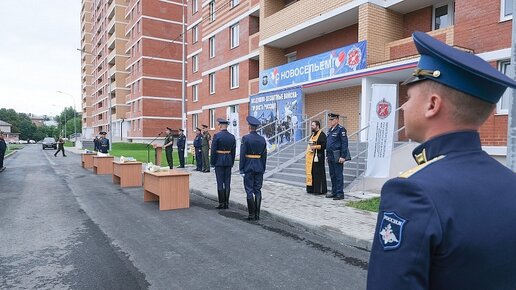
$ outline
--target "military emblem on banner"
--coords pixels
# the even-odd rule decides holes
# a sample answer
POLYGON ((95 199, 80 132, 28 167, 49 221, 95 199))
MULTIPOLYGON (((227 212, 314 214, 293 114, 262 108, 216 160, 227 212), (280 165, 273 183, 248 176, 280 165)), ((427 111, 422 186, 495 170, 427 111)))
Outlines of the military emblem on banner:
POLYGON ((403 228, 406 222, 406 219, 404 219, 399 216, 394 212, 384 212, 378 235, 381 244, 384 250, 393 250, 399 247, 402 242, 402 238, 403 228))
POLYGON ((376 112, 378 116, 380 119, 384 119, 390 115, 392 108, 390 103, 383 98, 382 100, 378 102, 376 108, 376 112))
POLYGON ((361 63, 362 59, 362 53, 360 49, 358 47, 354 46, 353 46, 348 53, 346 65, 349 67, 353 70, 355 71, 358 65, 361 63))

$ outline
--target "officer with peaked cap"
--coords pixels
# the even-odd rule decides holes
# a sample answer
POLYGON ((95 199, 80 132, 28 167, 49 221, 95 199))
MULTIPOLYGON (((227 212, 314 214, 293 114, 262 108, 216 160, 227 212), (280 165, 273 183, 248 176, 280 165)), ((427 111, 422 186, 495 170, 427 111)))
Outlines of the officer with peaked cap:
POLYGON ((256 132, 257 128, 260 124, 260 121, 256 118, 249 115, 246 119, 249 125, 249 134, 242 137, 241 142, 239 167, 240 173, 243 177, 244 187, 247 195, 248 215, 248 220, 259 220, 261 203, 262 198, 261 191, 263 181, 263 177, 266 167, 267 151, 266 140, 256 132))
POLYGON ((181 129, 180 127, 179 132, 180 133, 177 140, 177 144, 178 154, 180 165, 178 168, 185 168, 185 157, 184 159, 186 142, 186 137, 182 128, 181 129))
POLYGON ((234 164, 236 149, 236 141, 234 136, 226 130, 230 121, 223 119, 217 119, 220 131, 214 135, 211 150, 211 165, 215 168, 219 205, 215 208, 220 209, 227 209, 229 204, 231 176, 231 170, 234 164))
POLYGON ((102 153, 108 153, 109 147, 110 149, 109 139, 106 138, 107 133, 105 132, 100 132, 99 135, 100 135, 99 144, 99 151, 102 153))
POLYGON ((417 68, 410 79, 405 82, 408 87, 408 101, 402 105, 407 137, 421 143, 413 152, 417 166, 386 183, 382 189, 382 195, 368 271, 368 289, 464 289, 471 290, 499 289, 516 290, 516 232, 514 228, 516 220, 516 174, 492 158, 482 150, 478 129, 492 113, 498 101, 508 87, 516 88, 516 83, 476 56, 453 48, 421 32, 415 32, 412 37, 421 56, 417 68))
POLYGON ((163 148, 165 149, 166 157, 167 162, 170 169, 174 168, 173 167, 173 155, 172 157, 173 150, 173 146, 174 138, 172 133, 172 129, 168 127, 166 127, 166 136, 164 140, 164 143, 163 148))
POLYGON ((203 135, 202 133, 202 162, 203 168, 202 172, 210 172, 210 165, 209 154, 210 148, 211 136, 208 130, 208 126, 204 124, 202 126, 203 135))
POLYGON ((201 130, 200 128, 196 128, 196 136, 193 142, 195 153, 196 164, 196 168, 195 171, 202 171, 202 135, 201 130))
POLYGON ((344 183, 343 176, 343 166, 345 161, 350 159, 350 155, 348 145, 347 131, 343 126, 339 124, 339 119, 340 115, 335 113, 328 113, 329 127, 327 135, 327 141, 326 154, 332 186, 332 192, 326 195, 327 198, 332 198, 335 200, 340 200, 344 199, 344 194, 343 187, 344 183))

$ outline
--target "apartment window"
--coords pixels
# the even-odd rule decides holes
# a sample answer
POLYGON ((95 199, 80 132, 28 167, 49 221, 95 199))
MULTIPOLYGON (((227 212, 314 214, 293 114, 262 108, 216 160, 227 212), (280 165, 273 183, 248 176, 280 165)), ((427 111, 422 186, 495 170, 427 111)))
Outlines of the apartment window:
POLYGON ((285 55, 287 59, 287 63, 289 63, 293 62, 297 60, 297 52, 292 52, 290 53, 289 53, 285 55))
POLYGON ((210 75, 209 73, 209 93, 211 94, 215 94, 215 73, 211 73, 210 75))
POLYGON ((450 2, 445 4, 435 5, 433 11, 434 16, 433 19, 433 29, 435 30, 448 27, 452 25, 453 25, 454 17, 454 2, 450 2))
MULTIPOLYGON (((512 96, 512 89, 508 88, 505 92, 504 94, 497 104, 497 113, 500 114, 508 114, 509 104, 509 100, 512 96)), ((509 77, 512 75, 509 70, 510 66, 510 60, 504 60, 498 62, 498 67, 499 71, 509 76, 509 77)))
POLYGON ((235 48, 235 47, 239 46, 239 23, 235 24, 230 27, 230 40, 231 48, 235 48))
POLYGON ((215 2, 214 0, 212 0, 211 2, 210 0, 209 6, 209 10, 210 18, 209 16, 210 22, 211 22, 215 21, 216 17, 215 2))
POLYGON ((140 33, 141 31, 141 21, 138 21, 136 25, 137 29, 137 33, 140 33))
POLYGON ((198 0, 193 0, 192 3, 192 14, 196 14, 194 13, 198 12, 198 0))
POLYGON ((194 43, 198 42, 198 26, 196 25, 192 27, 192 42, 194 43))
POLYGON ((511 0, 501 0, 501 15, 500 20, 503 21, 512 19, 513 1, 511 0))
POLYGON ((197 72, 198 70, 198 55, 193 55, 192 58, 192 68, 193 72, 197 72))
POLYGON ((198 126, 199 128, 198 123, 198 114, 192 114, 192 131, 195 131, 198 126))
POLYGON ((214 36, 210 38, 209 39, 209 58, 211 58, 215 57, 215 51, 216 53, 215 46, 215 36, 214 36))
POLYGON ((197 85, 192 85, 192 98, 193 102, 197 102, 198 100, 198 85, 196 84, 197 85))
POLYGON ((209 125, 210 129, 215 129, 215 109, 209 109, 209 125))
POLYGON ((231 7, 232 8, 238 5, 240 1, 238 0, 231 0, 231 5, 230 3, 231 7))
POLYGON ((236 65, 230 66, 230 87, 231 89, 238 88, 239 86, 239 66, 237 63, 236 65))

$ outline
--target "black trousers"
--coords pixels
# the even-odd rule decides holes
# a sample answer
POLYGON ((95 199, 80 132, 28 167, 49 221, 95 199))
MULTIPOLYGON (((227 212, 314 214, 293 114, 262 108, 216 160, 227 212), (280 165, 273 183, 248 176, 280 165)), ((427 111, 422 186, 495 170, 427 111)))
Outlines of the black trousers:
POLYGON ((58 149, 55 153, 54 155, 57 156, 57 154, 61 151, 63 156, 65 156, 65 154, 64 147, 58 147, 58 149))
POLYGON ((173 168, 173 159, 172 155, 173 149, 171 146, 169 146, 165 148, 167 162, 169 166, 170 170, 171 169, 173 168))
POLYGON ((1 150, 0 153, 0 168, 3 168, 4 166, 4 158, 6 150, 1 150))
POLYGON ((178 148, 179 159, 180 165, 181 167, 185 167, 185 160, 184 156, 185 150, 184 148, 178 148))

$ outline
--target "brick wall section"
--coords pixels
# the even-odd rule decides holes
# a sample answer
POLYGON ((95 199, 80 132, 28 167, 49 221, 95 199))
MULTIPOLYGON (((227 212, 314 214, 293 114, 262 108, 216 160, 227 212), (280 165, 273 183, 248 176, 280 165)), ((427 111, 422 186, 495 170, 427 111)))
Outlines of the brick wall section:
MULTIPOLYGON (((388 60, 394 60, 410 56, 418 55, 416 48, 411 36, 403 39, 391 42, 386 45, 386 56, 388 60)), ((453 26, 447 28, 435 30, 428 33, 437 39, 450 45, 454 45, 454 30, 453 26)))
POLYGON ((285 49, 285 54, 297 51, 297 59, 300 59, 315 55, 358 42, 358 25, 356 24, 351 26, 329 33, 325 35, 302 43, 289 48, 285 49))
POLYGON ((261 46, 260 49, 260 56, 259 60, 260 64, 260 71, 281 65, 285 64, 286 60, 285 53, 283 49, 266 46, 261 46))
POLYGON ((259 61, 250 59, 249 62, 249 70, 248 79, 251 80, 259 77, 259 61))
POLYGON ((465 0, 456 0, 455 5, 456 10, 455 17, 455 41, 456 45, 472 49, 477 53, 511 47, 511 27, 512 21, 499 22, 500 16, 500 7, 501 1, 465 0))
POLYGON ((259 17, 251 16, 249 18, 249 35, 252 35, 260 31, 260 19, 259 17))
POLYGON ((433 10, 432 6, 429 6, 403 15, 403 38, 407 38, 411 36, 413 32, 418 31, 427 32, 432 30, 432 10, 433 10))
POLYGON ((374 4, 367 3, 359 6, 359 26, 358 39, 359 41, 366 40, 368 41, 367 54, 367 61, 368 65, 373 64, 387 60, 387 56, 385 54, 385 46, 390 42, 401 39, 403 36, 403 15, 387 9, 385 9, 374 4))
POLYGON ((353 133, 359 129, 359 110, 356 108, 360 108, 360 99, 361 87, 359 86, 347 88, 321 92, 305 95, 305 115, 312 116, 325 110, 329 110, 345 117, 340 121, 346 128, 349 134, 353 133))
POLYGON ((284 1, 274 0, 266 0, 261 2, 262 4, 261 8, 264 12, 261 19, 262 23, 261 30, 262 35, 261 40, 265 39, 272 36, 296 26, 308 20, 330 11, 336 8, 352 2, 352 0, 307 0, 299 1, 281 9, 284 4, 284 1))

